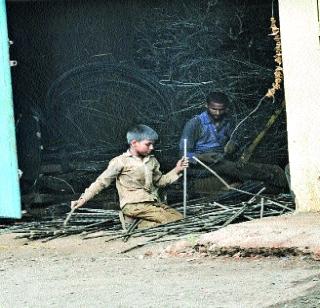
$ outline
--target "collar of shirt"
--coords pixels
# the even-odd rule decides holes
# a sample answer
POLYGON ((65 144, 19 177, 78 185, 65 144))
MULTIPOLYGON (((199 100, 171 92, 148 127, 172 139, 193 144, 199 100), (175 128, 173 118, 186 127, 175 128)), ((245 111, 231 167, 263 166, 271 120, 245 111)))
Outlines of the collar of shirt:
POLYGON ((129 157, 131 157, 138 160, 143 162, 144 163, 148 162, 152 156, 153 158, 154 156, 155 155, 151 155, 153 154, 143 157, 142 161, 139 157, 133 155, 130 150, 129 148, 124 154, 124 156, 129 157))

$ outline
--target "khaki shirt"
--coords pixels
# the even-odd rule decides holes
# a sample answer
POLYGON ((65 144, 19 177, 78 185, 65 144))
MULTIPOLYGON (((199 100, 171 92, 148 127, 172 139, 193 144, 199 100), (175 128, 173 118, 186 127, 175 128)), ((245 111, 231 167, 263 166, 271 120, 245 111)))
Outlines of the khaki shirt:
POLYGON ((87 188, 81 197, 88 201, 102 190, 110 185, 115 178, 116 180, 116 186, 119 194, 120 206, 122 208, 129 203, 135 203, 153 201, 159 201, 158 190, 159 187, 163 187, 176 181, 181 175, 176 173, 174 169, 164 175, 159 171, 160 165, 156 158, 152 154, 142 159, 131 154, 129 150, 127 152, 112 159, 109 164, 107 169, 87 188))

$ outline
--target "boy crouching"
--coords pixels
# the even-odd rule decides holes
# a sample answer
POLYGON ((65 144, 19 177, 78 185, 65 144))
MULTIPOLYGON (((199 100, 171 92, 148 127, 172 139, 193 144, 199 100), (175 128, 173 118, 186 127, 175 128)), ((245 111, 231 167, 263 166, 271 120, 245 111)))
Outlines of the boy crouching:
POLYGON ((167 186, 180 178, 184 169, 188 167, 188 160, 184 158, 178 161, 174 169, 163 175, 160 171, 160 165, 157 160, 151 153, 154 149, 154 144, 158 137, 157 133, 151 128, 145 125, 137 125, 128 131, 127 139, 130 148, 124 153, 112 159, 109 164, 107 169, 87 188, 77 201, 71 201, 71 208, 78 208, 82 206, 102 190, 110 185, 115 178, 116 180, 116 185, 119 196, 121 210, 125 216, 141 219, 138 228, 146 228, 178 220, 184 217, 177 211, 160 202, 158 194, 158 188, 167 186))

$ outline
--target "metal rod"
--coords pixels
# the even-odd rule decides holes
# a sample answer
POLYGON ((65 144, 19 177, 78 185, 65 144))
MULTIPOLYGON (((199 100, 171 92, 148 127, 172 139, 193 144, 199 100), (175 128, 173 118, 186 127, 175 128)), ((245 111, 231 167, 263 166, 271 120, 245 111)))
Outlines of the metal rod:
MULTIPOLYGON (((183 200, 184 218, 188 217, 187 216, 187 169, 184 169, 183 177, 184 175, 183 184, 183 200)), ((184 139, 184 158, 188 157, 187 156, 187 139, 184 139)))
MULTIPOLYGON (((235 188, 231 186, 216 172, 209 167, 196 157, 194 155, 192 158, 205 168, 214 175, 230 190, 236 191, 241 193, 249 195, 255 197, 261 194, 261 191, 262 193, 264 189, 263 189, 259 192, 256 194, 252 193, 239 189, 235 188)), ((271 199, 266 196, 263 197, 267 200, 273 200, 271 199)))
POLYGON ((264 198, 261 198, 261 205, 260 214, 260 218, 263 218, 264 214, 264 198))
POLYGON ((75 208, 72 208, 70 212, 68 214, 64 222, 63 223, 64 228, 65 227, 70 219, 75 210, 75 208))
POLYGON ((256 196, 253 196, 248 202, 249 204, 254 202, 256 199, 256 197, 258 197, 262 192, 266 190, 266 187, 263 187, 256 195, 256 196))
POLYGON ((218 178, 228 189, 232 189, 232 187, 222 178, 214 171, 200 160, 197 157, 193 156, 192 158, 205 168, 218 178))

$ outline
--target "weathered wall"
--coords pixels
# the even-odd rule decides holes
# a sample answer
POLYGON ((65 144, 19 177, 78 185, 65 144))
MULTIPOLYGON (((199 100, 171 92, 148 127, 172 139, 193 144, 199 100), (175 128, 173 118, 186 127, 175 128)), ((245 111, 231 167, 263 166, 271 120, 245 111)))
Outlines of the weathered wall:
POLYGON ((283 55, 287 112, 289 155, 291 174, 292 188, 296 196, 297 206, 297 211, 301 212, 310 211, 320 211, 320 144, 319 140, 320 130, 319 122, 320 114, 320 53, 319 32, 317 0, 280 0, 279 3, 281 32, 283 51, 283 55))

